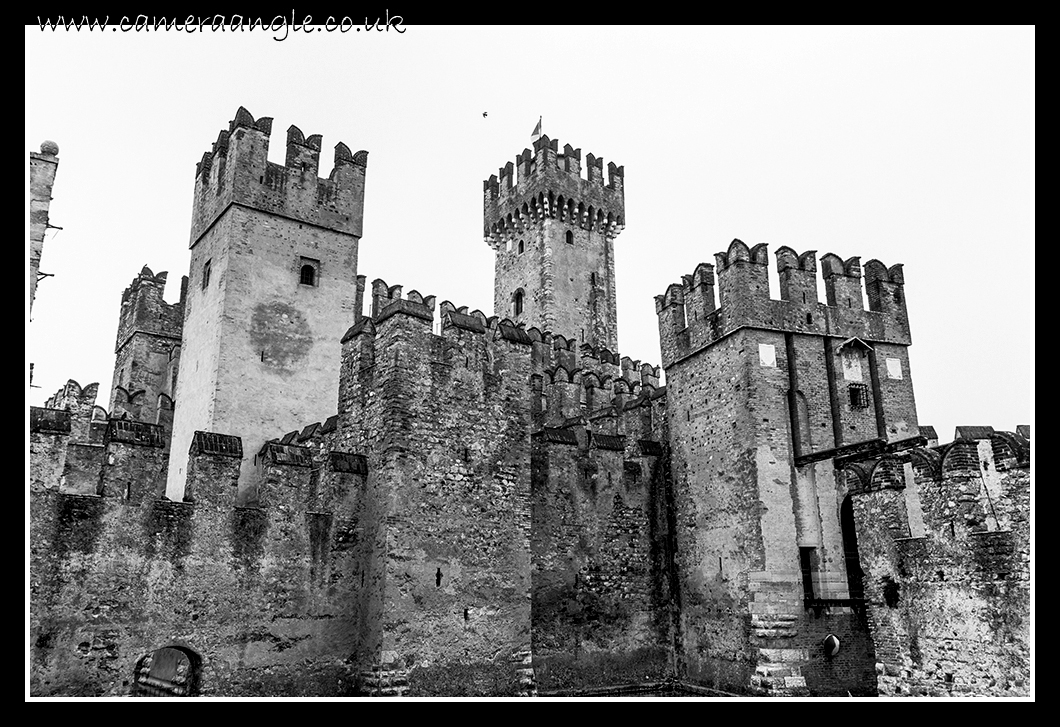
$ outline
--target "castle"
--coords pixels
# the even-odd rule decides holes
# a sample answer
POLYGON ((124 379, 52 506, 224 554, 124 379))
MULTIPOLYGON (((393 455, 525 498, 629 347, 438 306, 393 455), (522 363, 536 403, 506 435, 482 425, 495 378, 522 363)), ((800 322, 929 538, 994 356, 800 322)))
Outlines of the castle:
MULTIPOLYGON (((98 386, 70 382, 30 416, 30 694, 37 696, 198 695, 218 696, 743 694, 765 696, 969 695, 1024 696, 1030 693, 1029 427, 1012 433, 968 426, 947 446, 918 421, 907 351, 911 342, 901 266, 824 254, 821 265, 827 303, 818 303, 816 252, 775 251, 781 300, 769 299, 767 246, 733 243, 657 297, 661 367, 618 355, 614 242, 624 226, 624 168, 543 136, 484 182, 484 235, 496 258, 494 316, 357 274, 368 153, 337 144, 330 177, 317 177, 322 138, 289 128, 284 166, 267 161, 273 121, 240 109, 196 166, 190 268, 176 304, 162 299, 168 276, 145 267, 122 294, 109 410, 95 405, 98 386)), ((34 224, 46 225, 58 150, 54 143, 31 157, 34 224)))

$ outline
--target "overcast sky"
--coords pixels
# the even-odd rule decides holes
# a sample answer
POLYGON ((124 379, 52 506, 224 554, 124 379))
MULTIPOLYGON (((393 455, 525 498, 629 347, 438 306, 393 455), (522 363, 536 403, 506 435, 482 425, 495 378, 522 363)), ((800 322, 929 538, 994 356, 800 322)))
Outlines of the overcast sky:
POLYGON ((369 152, 359 273, 492 313, 493 253, 483 240, 482 181, 526 147, 540 115, 546 135, 625 166, 626 227, 615 243, 620 353, 657 365, 660 356, 653 298, 738 237, 749 244, 769 243, 772 296, 778 297, 774 253, 780 246, 903 264, 913 340, 910 356, 919 419, 949 441, 956 424, 980 424, 1008 430, 1032 421, 1034 88, 1033 30, 1025 28, 778 29, 406 26, 403 32, 298 33, 276 42, 272 33, 87 32, 27 30, 26 151, 37 151, 45 138, 61 147, 50 220, 62 229, 46 236, 40 271, 53 274, 39 285, 26 345, 36 371, 28 402, 39 406, 71 377, 83 385, 100 381, 99 405, 108 406, 120 295, 143 265, 171 272, 166 299, 175 301, 186 270, 195 164, 242 104, 256 117, 274 117, 270 160, 283 163, 285 131, 290 124, 324 137, 320 175, 328 175, 336 142, 369 152))

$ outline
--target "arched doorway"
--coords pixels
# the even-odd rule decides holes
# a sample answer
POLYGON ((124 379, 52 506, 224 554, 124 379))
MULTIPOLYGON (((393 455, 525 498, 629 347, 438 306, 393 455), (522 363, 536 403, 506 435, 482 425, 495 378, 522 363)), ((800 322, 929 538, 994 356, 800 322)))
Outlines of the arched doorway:
POLYGON ((144 656, 138 661, 134 670, 133 696, 174 697, 196 696, 199 690, 201 673, 201 657, 189 648, 172 645, 154 651, 144 656))

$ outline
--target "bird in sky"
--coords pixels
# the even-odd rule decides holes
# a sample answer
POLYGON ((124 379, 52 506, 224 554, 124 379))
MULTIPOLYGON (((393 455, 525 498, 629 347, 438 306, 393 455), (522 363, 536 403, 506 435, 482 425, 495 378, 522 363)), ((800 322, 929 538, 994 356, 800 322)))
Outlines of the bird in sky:
POLYGON ((487 112, 483 112, 482 115, 484 118, 487 117, 487 112))

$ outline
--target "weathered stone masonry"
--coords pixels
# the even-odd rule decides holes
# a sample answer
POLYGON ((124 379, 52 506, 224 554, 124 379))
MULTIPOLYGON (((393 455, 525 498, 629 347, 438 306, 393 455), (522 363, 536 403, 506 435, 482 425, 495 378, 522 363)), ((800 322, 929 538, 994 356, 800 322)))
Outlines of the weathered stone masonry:
POLYGON ((123 294, 109 412, 95 404, 98 387, 71 381, 30 416, 30 690, 33 695, 399 696, 669 693, 776 695, 1025 695, 1029 693, 1029 434, 960 427, 954 444, 926 448, 913 397, 902 266, 821 256, 826 303, 817 302, 817 253, 778 249, 781 301, 768 298, 766 246, 734 243, 657 298, 663 371, 617 353, 613 242, 624 225, 624 168, 587 154, 583 179, 581 151, 543 136, 484 183, 484 232, 496 255, 494 317, 357 274, 366 156, 339 143, 330 179, 316 178, 321 139, 290 127, 284 166, 266 162, 272 120, 241 110, 196 168, 191 267, 176 304, 162 300, 167 274, 144 268, 123 294))

